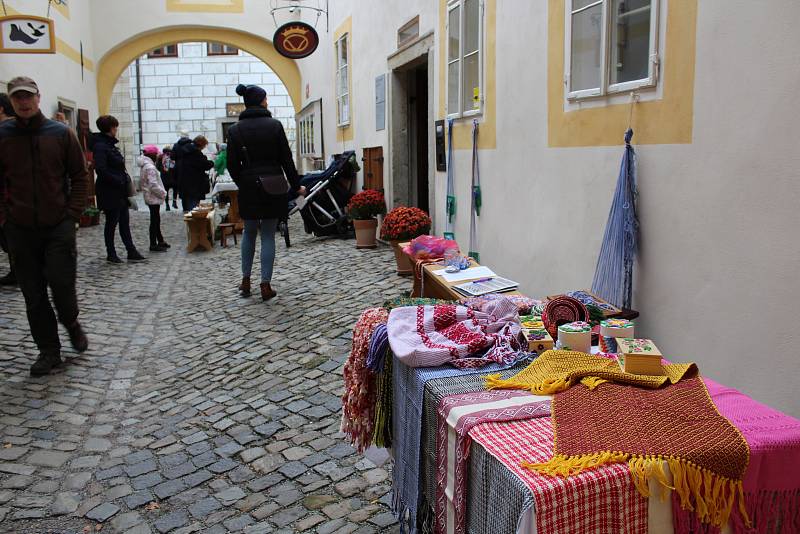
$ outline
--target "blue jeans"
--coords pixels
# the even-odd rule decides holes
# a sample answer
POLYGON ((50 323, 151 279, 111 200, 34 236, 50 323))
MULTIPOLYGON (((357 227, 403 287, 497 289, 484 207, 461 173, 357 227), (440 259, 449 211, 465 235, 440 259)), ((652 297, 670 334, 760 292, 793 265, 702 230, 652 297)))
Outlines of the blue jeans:
POLYGON ((261 239, 261 254, 260 258, 261 268, 261 282, 270 282, 272 277, 275 254, 275 234, 277 226, 277 219, 264 219, 262 220, 244 220, 244 228, 241 247, 242 273, 243 277, 250 277, 255 253, 256 238, 260 227, 261 239))

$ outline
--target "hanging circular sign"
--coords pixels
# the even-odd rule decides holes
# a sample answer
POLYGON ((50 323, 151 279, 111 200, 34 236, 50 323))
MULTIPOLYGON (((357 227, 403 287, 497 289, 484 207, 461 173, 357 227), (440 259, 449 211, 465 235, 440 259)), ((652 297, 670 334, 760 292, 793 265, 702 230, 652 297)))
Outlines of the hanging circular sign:
POLYGON ((298 59, 306 57, 312 54, 316 49, 319 43, 319 38, 317 33, 313 27, 303 22, 296 21, 287 23, 279 27, 276 31, 273 38, 273 43, 277 51, 284 56, 293 59, 298 59))

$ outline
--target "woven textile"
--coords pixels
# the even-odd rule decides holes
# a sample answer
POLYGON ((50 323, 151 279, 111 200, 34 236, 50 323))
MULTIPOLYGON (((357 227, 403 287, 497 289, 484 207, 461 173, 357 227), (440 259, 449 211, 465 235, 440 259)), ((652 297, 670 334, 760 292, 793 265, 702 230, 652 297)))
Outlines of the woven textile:
POLYGON ((376 392, 376 384, 373 376, 366 366, 366 360, 369 350, 372 333, 379 324, 385 324, 388 318, 388 311, 382 308, 371 308, 363 311, 353 330, 352 348, 343 370, 345 389, 342 399, 342 412, 341 431, 349 436, 352 443, 360 453, 370 445, 373 433, 376 392))
POLYGON ((519 421, 496 423, 490 422, 477 425, 468 433, 474 442, 473 446, 480 445, 525 483, 535 498, 536 534, 592 533, 597 534, 638 534, 647 532, 647 501, 636 490, 626 466, 619 464, 607 464, 568 478, 550 477, 522 467, 522 463, 531 459, 544 462, 552 456, 554 438, 551 418, 537 418, 519 421))
POLYGON ((556 431, 554 458, 545 462, 524 464, 547 475, 567 477, 604 463, 627 462, 636 487, 645 498, 649 496, 648 478, 653 476, 665 486, 675 488, 682 509, 694 511, 700 521, 718 527, 726 525, 734 504, 738 500, 740 510, 744 510, 742 498, 742 480, 748 461, 749 449, 740 431, 718 413, 701 379, 694 376, 662 389, 635 388, 615 383, 600 384, 593 391, 579 385, 555 394, 552 406, 552 417, 556 431), (674 480, 670 485, 663 471, 665 461, 674 480))
POLYGON ((392 368, 392 359, 391 352, 387 350, 387 356, 384 360, 383 368, 376 377, 376 400, 374 426, 372 440, 375 446, 389 449, 392 445, 392 407, 393 391, 392 368))
POLYGON ((407 366, 394 357, 392 363, 393 387, 392 418, 392 440, 394 459, 392 487, 393 491, 393 510, 401 523, 402 528, 407 529, 412 533, 416 531, 417 513, 420 498, 421 480, 421 441, 423 402, 426 382, 434 379, 489 372, 496 372, 512 365, 491 364, 481 369, 462 369, 446 366, 427 368, 415 368, 407 366))
POLYGON ((460 300, 461 304, 470 308, 480 311, 484 311, 497 300, 502 299, 507 299, 513 302, 517 306, 518 314, 523 315, 530 313, 533 307, 542 305, 542 301, 521 295, 502 295, 494 293, 484 295, 475 297, 465 298, 460 300))
MULTIPOLYGON (((747 512, 752 522, 753 530, 748 530, 737 513, 732 516, 734 530, 737 534, 745 532, 763 534, 776 532, 791 533, 800 532, 800 421, 762 404, 734 389, 726 387, 708 379, 704 379, 708 390, 721 415, 725 417, 741 431, 750 449, 750 459, 743 483, 744 496, 747 512)), ((682 521, 690 520, 695 515, 678 508, 673 510, 676 527, 682 521)))
POLYGON ((605 381, 611 381, 649 388, 657 388, 669 382, 674 384, 683 378, 697 375, 697 367, 693 364, 666 364, 662 366, 666 376, 637 375, 621 371, 616 361, 612 359, 580 352, 557 350, 544 351, 544 353, 520 373, 508 379, 502 379, 491 375, 487 380, 487 388, 525 389, 537 394, 550 394, 565 390, 579 381, 583 381, 587 385, 592 388, 605 381))
POLYGON ((467 463, 470 447, 470 440, 466 433, 474 426, 487 421, 509 421, 548 416, 550 412, 550 397, 532 395, 521 391, 504 390, 468 393, 446 397, 440 402, 438 410, 439 417, 437 436, 437 484, 434 532, 451 534, 455 533, 462 534, 466 531, 466 513, 467 463))
POLYGON ((516 306, 505 298, 497 301, 484 312, 476 311, 463 306, 450 305, 421 306, 396 308, 391 311, 387 325, 391 349, 399 360, 412 367, 431 367, 449 363, 461 368, 481 366, 493 362, 506 364, 516 359, 516 354, 520 349, 519 337, 521 329, 516 306), (477 358, 475 354, 487 350, 484 355, 477 358))

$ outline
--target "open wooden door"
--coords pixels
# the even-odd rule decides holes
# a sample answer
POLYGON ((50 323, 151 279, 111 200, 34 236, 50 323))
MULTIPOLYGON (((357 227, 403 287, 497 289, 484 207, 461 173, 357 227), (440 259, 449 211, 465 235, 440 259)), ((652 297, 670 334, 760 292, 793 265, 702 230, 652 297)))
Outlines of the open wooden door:
POLYGON ((374 147, 364 148, 362 158, 364 174, 364 184, 363 189, 370 189, 384 191, 383 176, 383 146, 374 147))

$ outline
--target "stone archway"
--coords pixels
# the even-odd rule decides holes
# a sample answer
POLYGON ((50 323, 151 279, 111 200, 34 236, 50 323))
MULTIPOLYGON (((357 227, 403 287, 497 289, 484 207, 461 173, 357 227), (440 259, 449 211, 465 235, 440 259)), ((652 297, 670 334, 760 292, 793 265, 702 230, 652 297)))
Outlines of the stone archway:
POLYGON ((228 28, 193 26, 174 26, 160 28, 154 31, 138 35, 119 44, 104 55, 98 62, 96 80, 97 85, 98 107, 101 114, 108 113, 114 87, 119 77, 129 64, 144 53, 167 44, 186 42, 218 42, 231 45, 246 51, 266 63, 281 80, 286 88, 296 113, 301 109, 301 75, 296 63, 292 60, 280 55, 275 49, 271 41, 250 33, 228 28))

